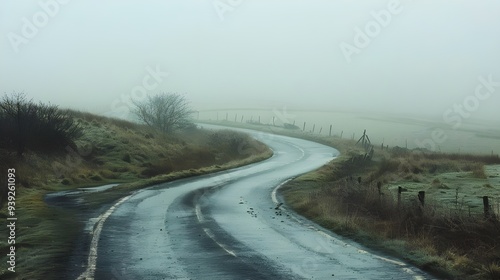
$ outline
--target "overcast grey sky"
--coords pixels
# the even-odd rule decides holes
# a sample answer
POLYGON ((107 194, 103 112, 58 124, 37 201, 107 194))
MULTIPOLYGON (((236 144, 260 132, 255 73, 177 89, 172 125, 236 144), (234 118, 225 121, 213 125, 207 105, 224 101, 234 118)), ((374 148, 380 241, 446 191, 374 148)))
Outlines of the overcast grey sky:
POLYGON ((131 96, 140 99, 143 95, 165 91, 185 94, 196 109, 221 108, 269 108, 286 106, 291 109, 331 110, 367 110, 378 112, 423 114, 440 118, 447 110, 454 110, 455 104, 467 103, 465 109, 472 117, 499 120, 500 78, 500 1, 428 0, 415 1, 293 0, 206 0, 148 1, 116 0, 112 1, 50 0, 27 1, 1 0, 0 5, 0 77, 1 93, 23 91, 36 100, 101 113, 120 110, 131 96), (490 83, 480 82, 479 76, 490 83), (479 86, 479 95, 474 94, 479 86))

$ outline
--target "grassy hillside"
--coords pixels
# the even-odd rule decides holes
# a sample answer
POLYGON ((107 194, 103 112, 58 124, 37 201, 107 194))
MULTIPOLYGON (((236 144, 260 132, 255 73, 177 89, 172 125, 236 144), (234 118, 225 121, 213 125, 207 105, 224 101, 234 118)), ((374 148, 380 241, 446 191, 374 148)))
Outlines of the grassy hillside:
MULTIPOLYGON (((12 151, 0 150, 2 160, 0 164, 1 184, 6 185, 7 169, 12 168, 16 169, 16 250, 16 274, 8 272, 6 263, 9 250, 7 242, 7 229, 2 226, 0 244, 1 262, 0 279, 50 279, 65 267, 67 260, 75 241, 75 236, 82 230, 82 225, 75 218, 76 212, 47 205, 44 201, 44 197, 48 192, 58 191, 116 183, 120 185, 91 200, 83 201, 88 207, 95 207, 103 203, 109 203, 134 190, 157 183, 226 169, 261 160, 269 157, 273 154, 265 145, 243 134, 230 131, 208 131, 193 127, 172 135, 158 133, 148 127, 120 120, 112 119, 81 112, 74 112, 75 117, 83 129, 83 136, 60 152, 48 154, 27 151, 21 159, 12 151)), ((5 200, 0 214, 0 218, 7 219, 7 212, 5 200)))

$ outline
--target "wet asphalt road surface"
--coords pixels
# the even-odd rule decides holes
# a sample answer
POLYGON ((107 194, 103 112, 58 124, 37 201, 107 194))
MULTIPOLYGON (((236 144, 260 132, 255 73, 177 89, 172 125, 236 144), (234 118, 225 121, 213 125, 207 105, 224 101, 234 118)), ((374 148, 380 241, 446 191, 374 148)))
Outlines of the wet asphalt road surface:
POLYGON ((280 205, 280 199, 275 190, 285 181, 300 174, 316 169, 333 159, 338 153, 335 149, 319 144, 303 140, 254 132, 249 133, 273 149, 275 155, 266 161, 224 172, 162 184, 137 192, 119 203, 104 221, 100 232, 93 234, 98 242, 93 252, 97 253, 91 266, 80 278, 128 280, 137 279, 432 279, 432 277, 405 263, 371 252, 359 245, 327 231, 287 209, 285 205, 280 205))

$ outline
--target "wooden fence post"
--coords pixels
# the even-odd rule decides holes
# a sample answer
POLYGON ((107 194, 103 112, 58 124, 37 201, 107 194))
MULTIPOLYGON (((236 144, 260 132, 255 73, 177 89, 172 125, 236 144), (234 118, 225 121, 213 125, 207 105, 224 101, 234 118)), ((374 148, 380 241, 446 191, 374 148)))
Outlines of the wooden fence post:
POLYGON ((418 194, 418 198, 420 202, 422 207, 426 206, 425 205, 425 191, 419 191, 418 194))
POLYGON ((483 196, 483 200, 484 212, 485 218, 489 218, 491 213, 490 214, 490 209, 489 200, 488 196, 483 196))
MULTIPOLYGON (((379 204, 381 204, 382 200, 382 195, 383 195, 381 187, 382 185, 383 184, 379 181, 378 183, 377 181, 377 186, 379 198, 379 204)), ((360 176, 359 179, 361 178, 360 176)))
POLYGON ((331 137, 332 127, 332 125, 330 125, 329 134, 330 138, 331 137))
POLYGON ((398 204, 398 209, 400 209, 401 203, 401 199, 402 187, 400 186, 398 186, 398 200, 397 204, 398 202, 397 206, 398 204))
POLYGON ((305 131, 306 122, 304 122, 303 127, 303 131, 305 131))

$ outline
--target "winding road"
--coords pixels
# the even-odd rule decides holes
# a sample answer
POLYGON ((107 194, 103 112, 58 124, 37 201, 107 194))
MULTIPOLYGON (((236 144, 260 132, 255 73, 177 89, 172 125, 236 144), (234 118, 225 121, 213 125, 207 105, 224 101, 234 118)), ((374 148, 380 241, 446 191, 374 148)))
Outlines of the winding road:
POLYGON ((355 243, 342 238, 295 214, 280 204, 275 190, 288 179, 318 168, 333 159, 339 153, 335 149, 319 144, 299 139, 250 131, 245 131, 274 150, 274 156, 262 162, 220 173, 184 179, 151 187, 137 192, 121 200, 105 213, 95 225, 86 271, 78 279, 112 279, 121 280, 144 279, 431 279, 432 277, 403 262, 375 254, 355 243))

